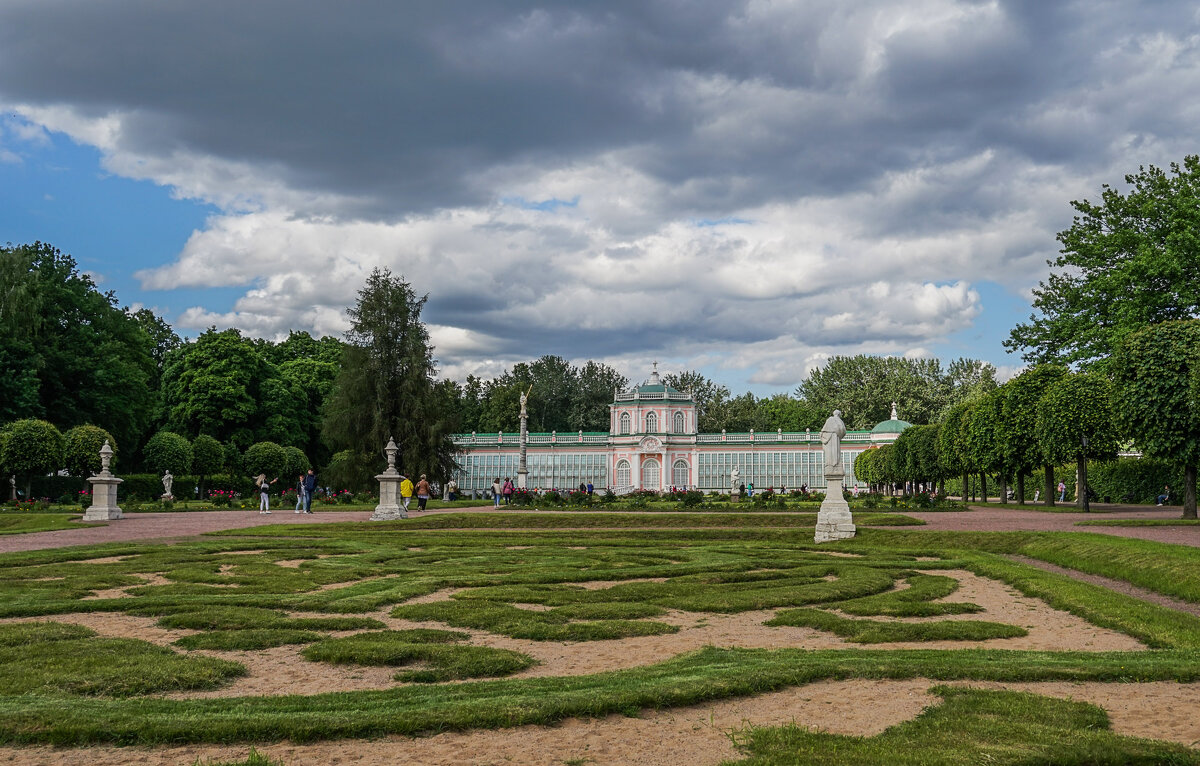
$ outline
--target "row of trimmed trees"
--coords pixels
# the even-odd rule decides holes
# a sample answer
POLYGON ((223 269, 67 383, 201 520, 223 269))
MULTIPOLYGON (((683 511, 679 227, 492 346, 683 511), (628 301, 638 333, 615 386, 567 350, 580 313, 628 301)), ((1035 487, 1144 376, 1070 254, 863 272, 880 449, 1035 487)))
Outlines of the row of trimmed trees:
MULTIPOLYGON (((119 446, 112 433, 93 425, 76 426, 63 433, 47 420, 25 419, 6 424, 0 431, 0 475, 19 477, 26 497, 30 497, 32 478, 63 471, 74 477, 85 478, 100 471, 99 449, 107 441, 114 451, 114 467, 119 457, 119 446)), ((196 474, 203 495, 206 478, 221 473, 294 477, 308 470, 311 462, 301 449, 268 441, 255 443, 242 452, 232 442, 224 445, 211 436, 201 435, 191 441, 171 431, 160 431, 152 436, 143 447, 143 462, 146 468, 159 474, 169 471, 175 475, 196 474)))
POLYGON ((1185 480, 1183 504, 1185 518, 1196 518, 1196 471, 1200 458, 1200 319, 1157 324, 1128 335, 1104 372, 1073 373, 1048 363, 1028 370, 987 394, 951 407, 938 425, 909 427, 894 444, 860 454, 854 466, 858 478, 877 485, 907 483, 942 486, 947 478, 960 476, 966 488, 969 474, 979 475, 983 498, 987 498, 987 475, 998 477, 1000 498, 1006 497, 1009 478, 1016 478, 1018 503, 1024 503, 1025 479, 1040 468, 1045 475, 1044 502, 1052 506, 1055 495, 1055 467, 1075 462, 1081 483, 1077 503, 1087 511, 1087 461, 1115 459, 1120 442, 1127 442, 1144 455, 1163 459, 1182 467, 1185 480))

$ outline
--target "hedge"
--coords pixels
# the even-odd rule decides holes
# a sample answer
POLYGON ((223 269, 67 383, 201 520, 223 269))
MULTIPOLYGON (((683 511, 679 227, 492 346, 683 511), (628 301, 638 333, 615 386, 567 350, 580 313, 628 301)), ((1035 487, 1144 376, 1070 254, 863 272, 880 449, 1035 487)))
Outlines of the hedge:
MULTIPOLYGON (((1182 496, 1183 472, 1180 467, 1167 461, 1153 458, 1123 458, 1110 462, 1088 462, 1088 479, 1090 488, 1102 502, 1152 504, 1164 485, 1172 486, 1171 504, 1177 504, 1182 496)), ((1067 485, 1067 503, 1075 498, 1075 465, 1055 467, 1055 484, 1061 481, 1067 485)), ((1034 494, 1044 486, 1043 471, 1038 469, 1025 479, 1025 498, 1027 502, 1033 502, 1034 494)), ((946 490, 949 495, 961 496, 961 477, 946 479, 946 490)), ((995 493, 999 486, 994 476, 988 475, 988 493, 995 493)), ((978 476, 971 475, 971 488, 978 494, 978 476)), ((1015 494, 1016 488, 1015 479, 1010 479, 1010 488, 1015 494)))

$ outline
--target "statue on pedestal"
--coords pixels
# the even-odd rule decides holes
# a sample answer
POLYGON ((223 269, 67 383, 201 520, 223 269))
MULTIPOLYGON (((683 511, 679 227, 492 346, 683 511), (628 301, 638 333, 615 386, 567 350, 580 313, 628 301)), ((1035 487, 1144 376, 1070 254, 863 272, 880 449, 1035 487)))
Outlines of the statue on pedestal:
POLYGON ((823 451, 825 475, 833 474, 838 475, 845 474, 842 469, 841 440, 847 433, 845 425, 840 416, 840 410, 834 410, 833 414, 828 418, 822 427, 820 437, 823 451))
POLYGON ((173 485, 173 476, 168 469, 162 479, 164 490, 163 499, 173 499, 172 489, 173 485))

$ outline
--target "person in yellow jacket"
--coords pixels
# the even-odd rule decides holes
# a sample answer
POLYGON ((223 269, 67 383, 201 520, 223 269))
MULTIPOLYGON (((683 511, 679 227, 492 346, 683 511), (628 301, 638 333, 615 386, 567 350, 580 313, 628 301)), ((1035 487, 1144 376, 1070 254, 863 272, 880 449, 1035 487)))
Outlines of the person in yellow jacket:
POLYGON ((400 489, 401 503, 403 509, 406 513, 414 493, 414 486, 412 481, 406 476, 402 476, 402 481, 400 485, 400 489))

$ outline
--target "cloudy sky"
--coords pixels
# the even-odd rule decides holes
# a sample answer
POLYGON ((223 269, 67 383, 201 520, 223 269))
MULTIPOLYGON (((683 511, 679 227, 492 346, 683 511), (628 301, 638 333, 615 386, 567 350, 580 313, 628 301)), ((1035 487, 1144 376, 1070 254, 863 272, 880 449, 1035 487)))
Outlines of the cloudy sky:
POLYGON ((303 2, 272 0, 0 0, 0 242, 49 241, 71 254, 125 304, 153 306, 184 335, 215 325, 273 338, 295 328, 328 335, 346 329, 345 309, 372 268, 385 265, 431 296, 426 313, 443 373, 460 379, 549 353, 604 360, 640 379, 654 358, 666 369, 699 368, 737 390, 789 391, 828 355, 850 353, 983 358, 1010 372, 1021 364, 1000 347, 1010 328, 1030 314, 1029 298, 1071 217, 1070 199, 1090 197, 1142 164, 1166 165, 1196 151, 1200 109, 1200 12, 1192 3, 899 0, 775 2, 303 2))

